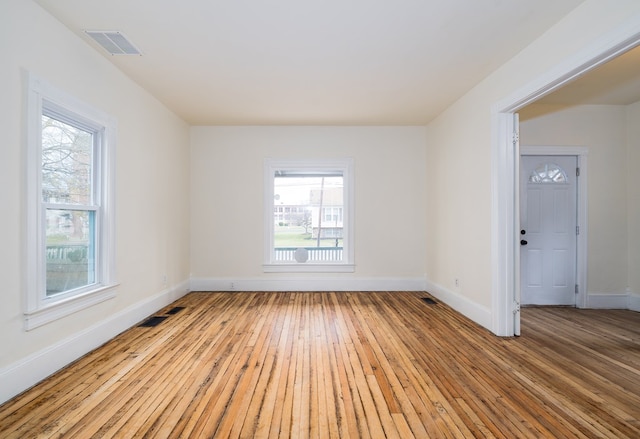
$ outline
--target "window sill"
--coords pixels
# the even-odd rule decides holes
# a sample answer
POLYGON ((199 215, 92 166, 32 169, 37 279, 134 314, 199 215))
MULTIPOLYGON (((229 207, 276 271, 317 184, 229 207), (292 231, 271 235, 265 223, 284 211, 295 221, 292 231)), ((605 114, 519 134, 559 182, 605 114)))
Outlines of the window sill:
POLYGON ((350 273, 355 272, 355 264, 320 264, 298 263, 294 263, 292 264, 263 264, 263 271, 266 273, 295 273, 299 272, 306 273, 350 273))
POLYGON ((110 284, 112 285, 102 286, 88 292, 65 299, 46 304, 42 308, 24 313, 25 329, 28 331, 87 308, 115 297, 115 289, 118 284, 110 284))

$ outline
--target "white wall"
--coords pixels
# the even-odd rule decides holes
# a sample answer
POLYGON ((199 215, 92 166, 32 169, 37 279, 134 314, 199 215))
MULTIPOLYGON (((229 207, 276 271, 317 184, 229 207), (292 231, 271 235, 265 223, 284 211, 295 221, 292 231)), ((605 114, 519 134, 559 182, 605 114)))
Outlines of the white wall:
POLYGON ((0 184, 2 247, 0 258, 1 299, 0 314, 0 402, 20 391, 141 319, 186 291, 189 272, 189 148, 189 130, 185 124, 139 86, 127 78, 107 60, 33 2, 22 0, 3 0, 0 5, 0 130, 3 134, 0 164, 0 184), (26 69, 67 93, 115 117, 118 125, 116 158, 117 278, 120 284, 113 299, 27 332, 23 329, 24 243, 26 234, 32 232, 25 229, 25 204, 24 122, 25 100, 23 73, 26 69), (162 283, 166 274, 167 284, 162 283))
POLYGON ((425 129, 420 127, 193 127, 191 131, 191 183, 192 193, 191 252, 193 289, 229 289, 233 280, 236 289, 271 290, 285 288, 295 279, 297 289, 420 289, 424 287, 426 205, 425 200, 425 129), (264 235, 263 192, 264 160, 268 158, 333 158, 350 157, 354 158, 355 190, 355 273, 337 275, 325 274, 321 275, 268 273, 262 272, 264 235))
POLYGON ((490 136, 490 120, 487 105, 483 106, 456 109, 456 118, 440 118, 428 127, 428 162, 426 162, 427 194, 429 201, 429 221, 427 245, 427 276, 434 288, 448 291, 455 295, 463 296, 470 301, 484 307, 490 307, 491 264, 490 251, 491 225, 490 154, 486 142, 490 136))
POLYGON ((495 317, 499 305, 494 302, 494 289, 509 282, 491 276, 502 274, 492 270, 491 259, 496 253, 492 246, 491 228, 492 220, 492 174, 505 171, 491 168, 491 156, 497 140, 493 137, 491 111, 493 107, 550 75, 571 58, 602 44, 602 38, 626 27, 628 22, 640 14, 640 2, 633 0, 610 2, 598 0, 587 0, 529 46, 463 96, 428 126, 427 196, 429 200, 430 224, 427 240, 427 277, 441 296, 465 314, 471 316, 469 309, 478 306, 489 310, 494 315, 492 319, 482 321, 474 317, 476 321, 498 332, 499 321, 495 317), (459 275, 459 287, 454 284, 459 275), (453 189, 445 192, 444 187, 453 189))
POLYGON ((597 295, 626 294, 629 270, 628 263, 629 250, 628 227, 628 201, 627 112, 625 106, 589 105, 565 108, 553 105, 534 104, 520 111, 520 133, 521 145, 552 146, 583 146, 588 148, 589 165, 587 186, 588 206, 588 294, 597 295))
POLYGON ((629 251, 628 264, 629 282, 628 280, 629 291, 632 296, 630 306, 633 310, 640 311, 640 170, 640 102, 627 106, 627 142, 628 148, 627 152, 628 194, 628 247, 629 251))

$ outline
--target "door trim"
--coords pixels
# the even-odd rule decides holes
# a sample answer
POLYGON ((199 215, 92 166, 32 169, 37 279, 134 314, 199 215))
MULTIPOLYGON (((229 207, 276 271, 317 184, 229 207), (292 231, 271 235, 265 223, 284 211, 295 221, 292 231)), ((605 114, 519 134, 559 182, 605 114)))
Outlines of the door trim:
MULTIPOLYGON (((587 302, 587 294, 588 288, 587 284, 588 228, 588 196, 587 192, 588 164, 588 148, 579 146, 528 146, 521 145, 520 150, 520 157, 525 156, 573 156, 577 158, 577 165, 580 170, 580 175, 577 181, 576 189, 577 191, 577 223, 580 232, 577 237, 576 242, 576 280, 578 287, 578 292, 575 303, 577 308, 586 308, 587 302)), ((520 189, 520 182, 518 182, 518 192, 520 189)), ((520 273, 521 266, 517 267, 520 273)), ((517 209, 521 208, 518 204, 517 209)))

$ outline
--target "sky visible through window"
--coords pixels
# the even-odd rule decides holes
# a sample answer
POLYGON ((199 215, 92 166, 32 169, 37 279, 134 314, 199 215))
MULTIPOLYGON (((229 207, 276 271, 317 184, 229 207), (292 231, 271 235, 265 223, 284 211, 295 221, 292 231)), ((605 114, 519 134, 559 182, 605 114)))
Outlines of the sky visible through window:
MULTIPOLYGON (((319 191, 323 185, 322 182, 322 177, 275 177, 274 182, 274 199, 275 205, 309 205, 311 200, 310 197, 312 191, 315 190, 319 191)), ((324 189, 335 188, 342 188, 343 184, 343 177, 324 177, 324 189)))

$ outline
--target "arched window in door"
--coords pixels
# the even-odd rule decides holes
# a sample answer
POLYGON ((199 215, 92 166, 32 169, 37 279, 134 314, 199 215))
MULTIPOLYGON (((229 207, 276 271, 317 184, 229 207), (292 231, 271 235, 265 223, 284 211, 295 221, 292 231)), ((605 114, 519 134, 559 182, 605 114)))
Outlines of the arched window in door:
POLYGON ((533 171, 531 173, 529 177, 529 183, 545 184, 546 183, 568 183, 568 176, 564 169, 556 164, 552 163, 544 163, 539 166, 533 171))

